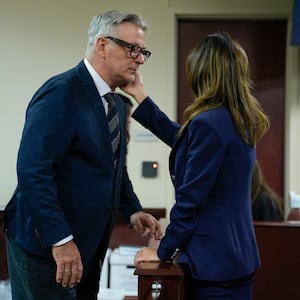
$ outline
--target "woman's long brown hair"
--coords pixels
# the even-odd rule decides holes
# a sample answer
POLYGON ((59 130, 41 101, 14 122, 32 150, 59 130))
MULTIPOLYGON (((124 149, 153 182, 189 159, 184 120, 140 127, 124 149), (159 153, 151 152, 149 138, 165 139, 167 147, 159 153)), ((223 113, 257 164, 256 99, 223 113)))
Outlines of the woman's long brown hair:
POLYGON ((278 195, 273 190, 266 182, 262 173, 262 171, 260 165, 258 161, 256 161, 253 172, 252 178, 251 195, 251 200, 253 204, 258 198, 261 194, 263 192, 269 197, 274 204, 275 207, 278 207, 280 213, 282 218, 284 217, 284 202, 282 198, 278 195))
POLYGON ((260 138, 266 133, 270 126, 269 119, 264 112, 260 104, 251 93, 250 89, 251 85, 248 60, 245 52, 237 42, 232 40, 228 33, 211 34, 203 39, 190 53, 186 61, 186 69, 187 79, 193 91, 195 98, 192 104, 188 106, 183 115, 183 126, 179 132, 179 136, 192 119, 200 113, 207 110, 223 106, 229 109, 233 118, 235 126, 240 135, 245 142, 253 146, 257 143, 260 138))

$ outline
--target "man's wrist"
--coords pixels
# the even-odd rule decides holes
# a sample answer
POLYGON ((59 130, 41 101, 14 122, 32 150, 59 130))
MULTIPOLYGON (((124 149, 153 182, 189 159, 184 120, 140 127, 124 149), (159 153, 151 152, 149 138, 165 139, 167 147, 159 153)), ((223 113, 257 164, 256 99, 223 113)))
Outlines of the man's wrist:
POLYGON ((55 246, 60 246, 72 240, 73 239, 73 235, 70 235, 65 238, 61 240, 54 244, 52 245, 55 246))

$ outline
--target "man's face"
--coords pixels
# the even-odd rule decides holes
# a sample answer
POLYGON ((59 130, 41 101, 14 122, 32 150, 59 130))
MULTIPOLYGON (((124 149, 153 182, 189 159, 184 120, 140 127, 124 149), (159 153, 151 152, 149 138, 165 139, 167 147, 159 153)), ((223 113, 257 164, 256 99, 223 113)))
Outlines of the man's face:
POLYGON ((145 34, 143 30, 135 25, 131 23, 122 23, 116 27, 116 29, 114 33, 111 37, 119 40, 115 40, 106 38, 105 53, 105 75, 107 83, 113 88, 123 85, 129 82, 134 80, 136 72, 141 64, 144 64, 144 58, 142 54, 137 54, 140 52, 136 52, 137 56, 133 54, 135 53, 130 54, 130 48, 120 44, 120 40, 127 43, 138 46, 141 50, 145 48, 145 34))

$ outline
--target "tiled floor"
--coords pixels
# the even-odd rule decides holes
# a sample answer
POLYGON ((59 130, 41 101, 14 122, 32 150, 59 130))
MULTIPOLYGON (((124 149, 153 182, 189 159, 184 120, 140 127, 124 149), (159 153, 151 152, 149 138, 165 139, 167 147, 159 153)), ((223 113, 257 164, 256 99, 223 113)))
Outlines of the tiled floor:
MULTIPOLYGON (((127 295, 137 295, 134 293, 135 292, 122 290, 112 289, 101 288, 98 298, 100 300, 121 300, 127 295)), ((3 300, 12 300, 11 295, 9 281, 0 281, 0 299, 3 300)))

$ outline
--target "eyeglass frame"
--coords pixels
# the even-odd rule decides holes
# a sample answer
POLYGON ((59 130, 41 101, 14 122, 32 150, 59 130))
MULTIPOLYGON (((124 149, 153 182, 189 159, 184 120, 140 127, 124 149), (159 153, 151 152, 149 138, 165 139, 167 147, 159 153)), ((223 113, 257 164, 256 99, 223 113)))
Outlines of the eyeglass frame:
POLYGON ((112 36, 106 36, 104 37, 112 41, 120 46, 123 46, 130 49, 130 53, 129 51, 130 57, 131 57, 135 59, 141 54, 146 62, 151 55, 151 52, 148 50, 142 48, 136 44, 129 43, 125 41, 112 36), (135 52, 136 54, 133 53, 135 52))

